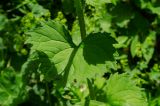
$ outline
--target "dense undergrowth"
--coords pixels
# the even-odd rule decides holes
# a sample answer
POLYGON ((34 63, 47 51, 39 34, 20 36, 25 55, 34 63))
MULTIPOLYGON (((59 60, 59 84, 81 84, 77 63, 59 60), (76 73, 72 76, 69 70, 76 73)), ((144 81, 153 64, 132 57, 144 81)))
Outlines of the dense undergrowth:
POLYGON ((160 0, 75 0, 0 0, 0 106, 160 106, 160 46, 160 0))

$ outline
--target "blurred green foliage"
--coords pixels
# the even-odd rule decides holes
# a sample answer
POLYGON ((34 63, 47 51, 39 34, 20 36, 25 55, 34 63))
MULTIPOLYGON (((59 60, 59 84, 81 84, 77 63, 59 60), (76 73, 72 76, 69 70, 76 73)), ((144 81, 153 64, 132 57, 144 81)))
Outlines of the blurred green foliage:
POLYGON ((82 0, 86 29, 88 37, 84 42, 81 42, 80 31, 74 5, 74 0, 0 0, 0 105, 5 106, 70 106, 120 106, 160 106, 160 41, 160 0, 82 0), (78 49, 73 58, 72 64, 76 66, 70 68, 69 80, 65 81, 68 85, 64 87, 63 83, 65 78, 63 72, 68 61, 70 61, 72 51, 78 49), (38 37, 34 35, 35 28, 39 28, 35 30, 42 33, 41 37, 45 38, 38 41, 43 45, 38 48, 37 39, 38 37), (51 29, 44 25, 45 21, 48 21, 50 25, 54 21, 58 21, 57 24, 53 24, 51 29), (57 48, 61 51, 56 58, 53 54, 57 51, 52 48, 57 48), (49 39, 43 37, 47 35, 51 41, 50 45, 42 42, 49 39), (57 39, 68 43, 61 44, 53 41, 57 39), (64 61, 55 66, 55 63, 60 61, 64 61), (70 47, 70 49, 66 51, 62 49, 70 47), (57 28, 54 32, 52 28, 57 28), (80 71, 84 69, 84 74, 80 71), (113 44, 114 48, 111 45, 116 42, 118 43, 113 44), (102 37, 106 35, 108 38, 102 37), (50 50, 52 53, 46 52, 50 50), (28 32, 32 33, 30 36, 28 32), (61 34, 57 34, 58 31, 61 34), (102 69, 104 71, 98 71, 102 69))

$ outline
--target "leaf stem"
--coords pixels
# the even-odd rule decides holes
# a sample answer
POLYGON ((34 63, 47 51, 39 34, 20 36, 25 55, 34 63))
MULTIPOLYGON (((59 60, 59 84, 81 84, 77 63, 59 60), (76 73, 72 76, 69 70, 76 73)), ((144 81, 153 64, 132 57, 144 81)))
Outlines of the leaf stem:
POLYGON ((83 13, 82 4, 81 0, 74 0, 75 6, 76 8, 76 12, 78 16, 79 23, 81 35, 81 39, 83 40, 86 36, 86 32, 85 25, 84 17, 83 13))

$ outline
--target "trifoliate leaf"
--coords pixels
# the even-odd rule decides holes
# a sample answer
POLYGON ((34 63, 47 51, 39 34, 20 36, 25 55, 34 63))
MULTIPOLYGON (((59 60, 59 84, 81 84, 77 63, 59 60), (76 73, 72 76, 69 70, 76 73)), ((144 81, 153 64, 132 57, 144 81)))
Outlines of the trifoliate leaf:
POLYGON ((61 76, 60 81, 61 79, 63 83, 71 82, 75 82, 75 81, 79 83, 86 82, 86 78, 93 78, 97 76, 101 76, 107 71, 106 68, 106 62, 109 61, 114 60, 113 55, 115 51, 115 50, 111 44, 116 43, 114 39, 115 38, 110 37, 110 35, 105 33, 97 33, 89 35, 80 45, 76 46, 73 43, 71 37, 65 28, 60 24, 56 22, 48 21, 50 22, 44 23, 43 27, 37 29, 33 32, 28 33, 31 35, 27 41, 27 43, 29 43, 33 45, 31 49, 32 52, 37 51, 45 53, 48 57, 52 64, 53 62, 55 66, 58 74, 61 76))

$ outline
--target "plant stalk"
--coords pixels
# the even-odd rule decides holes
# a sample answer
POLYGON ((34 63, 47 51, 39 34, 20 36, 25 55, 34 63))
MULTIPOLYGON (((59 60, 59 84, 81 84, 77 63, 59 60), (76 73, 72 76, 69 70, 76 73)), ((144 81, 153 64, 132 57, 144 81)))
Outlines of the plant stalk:
POLYGON ((84 18, 82 6, 82 4, 81 0, 74 0, 75 5, 76 9, 76 11, 78 18, 80 28, 81 38, 82 40, 85 39, 86 35, 85 23, 84 18))
POLYGON ((52 106, 51 98, 50 97, 50 93, 47 81, 46 83, 46 87, 47 95, 49 106, 52 106))

